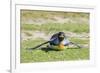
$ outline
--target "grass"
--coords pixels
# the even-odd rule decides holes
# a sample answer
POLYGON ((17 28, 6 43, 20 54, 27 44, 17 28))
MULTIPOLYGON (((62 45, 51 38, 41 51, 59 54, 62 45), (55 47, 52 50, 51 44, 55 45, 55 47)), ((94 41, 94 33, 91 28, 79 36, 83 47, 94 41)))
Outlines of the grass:
MULTIPOLYGON (((57 51, 51 50, 47 52, 46 52, 45 48, 43 51, 41 48, 34 49, 36 50, 30 49, 31 48, 41 43, 45 42, 46 41, 40 38, 37 39, 33 40, 26 40, 21 42, 21 44, 23 44, 21 47, 21 63, 25 63, 40 62, 45 62, 50 61, 48 62, 53 61, 64 61, 68 60, 66 61, 73 60, 85 60, 89 59, 89 49, 87 48, 80 49, 76 48, 72 47, 74 48, 70 48, 62 51, 57 51)), ((45 44, 44 48, 46 46, 45 44)), ((81 42, 82 44, 82 39, 81 42)), ((83 42, 84 44, 84 41, 83 42)))
POLYGON ((71 24, 63 23, 65 24, 55 23, 48 23, 46 24, 39 25, 31 24, 25 24, 21 25, 22 30, 31 30, 36 31, 37 30, 42 31, 47 33, 51 32, 64 31, 68 31, 76 33, 80 33, 84 32, 88 33, 89 31, 89 25, 87 24, 71 24))
POLYGON ((73 37, 75 38, 69 38, 69 40, 79 44, 88 44, 89 43, 89 39, 81 39, 77 38, 73 37))

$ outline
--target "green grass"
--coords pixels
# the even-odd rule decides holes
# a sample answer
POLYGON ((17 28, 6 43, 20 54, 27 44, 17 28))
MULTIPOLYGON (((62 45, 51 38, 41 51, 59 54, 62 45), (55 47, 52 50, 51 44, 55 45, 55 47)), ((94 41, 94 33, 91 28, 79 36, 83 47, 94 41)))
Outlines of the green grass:
MULTIPOLYGON (((29 48, 31 48, 41 43, 45 42, 46 41, 40 38, 39 38, 35 40, 30 40, 22 41, 21 44, 22 44, 21 49, 21 63, 25 63, 40 62, 45 62, 50 61, 48 62, 53 61, 62 61, 77 60, 85 60, 89 59, 89 49, 87 48, 80 49, 76 48, 72 47, 74 48, 70 48, 62 51, 57 51, 51 50, 47 52, 44 50, 46 49, 42 50, 40 49, 42 48, 38 49, 40 48, 33 50, 29 48)), ((81 42, 82 44, 82 39, 81 42)))
POLYGON ((51 32, 64 31, 68 31, 76 33, 82 33, 83 32, 88 33, 89 31, 89 25, 87 24, 73 24, 69 23, 71 24, 63 23, 65 24, 55 23, 49 23, 40 25, 32 24, 25 24, 21 25, 22 30, 30 30, 37 31, 35 30, 40 31, 42 31, 47 33, 51 32))
POLYGON ((79 38, 81 39, 77 38, 73 37, 75 38, 69 38, 69 40, 79 44, 88 44, 89 43, 89 39, 87 38, 88 39, 83 39, 79 38))

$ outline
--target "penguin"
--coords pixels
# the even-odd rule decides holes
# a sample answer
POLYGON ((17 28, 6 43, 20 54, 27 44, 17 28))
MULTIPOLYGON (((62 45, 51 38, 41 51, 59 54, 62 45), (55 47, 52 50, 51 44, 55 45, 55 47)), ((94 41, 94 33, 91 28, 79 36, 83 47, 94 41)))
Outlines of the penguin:
POLYGON ((48 48, 56 50, 63 50, 68 48, 70 44, 77 46, 79 48, 83 48, 81 46, 75 43, 69 41, 66 36, 64 32, 59 32, 57 33, 52 35, 49 41, 47 41, 41 44, 36 46, 33 48, 30 49, 35 49, 39 47, 48 43, 49 43, 47 46, 48 48))
POLYGON ((52 36, 50 39, 50 43, 49 44, 50 48, 52 48, 56 50, 63 50, 67 48, 70 43, 70 42, 67 38, 64 32, 59 32, 53 35, 52 36))

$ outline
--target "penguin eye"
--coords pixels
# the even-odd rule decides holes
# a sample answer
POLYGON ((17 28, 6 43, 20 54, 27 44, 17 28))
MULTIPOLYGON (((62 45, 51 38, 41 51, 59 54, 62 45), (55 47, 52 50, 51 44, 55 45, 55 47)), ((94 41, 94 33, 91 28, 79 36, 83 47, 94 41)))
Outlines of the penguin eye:
POLYGON ((66 37, 65 36, 64 32, 59 32, 58 37, 62 38, 66 37))
POLYGON ((64 37, 64 34, 61 34, 60 37, 64 37))

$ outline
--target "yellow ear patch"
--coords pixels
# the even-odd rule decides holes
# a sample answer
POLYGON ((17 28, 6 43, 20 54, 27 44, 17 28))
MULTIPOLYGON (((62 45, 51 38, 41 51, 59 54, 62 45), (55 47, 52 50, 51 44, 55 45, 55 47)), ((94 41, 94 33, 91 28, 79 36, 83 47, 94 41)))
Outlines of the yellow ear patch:
POLYGON ((58 46, 52 46, 53 49, 61 51, 68 48, 68 46, 64 46, 63 44, 59 44, 58 46))
POLYGON ((59 48, 64 49, 64 45, 62 43, 61 45, 60 43, 59 48))
POLYGON ((68 48, 68 46, 63 46, 65 45, 61 44, 57 47, 59 47, 59 50, 63 50, 68 48))

